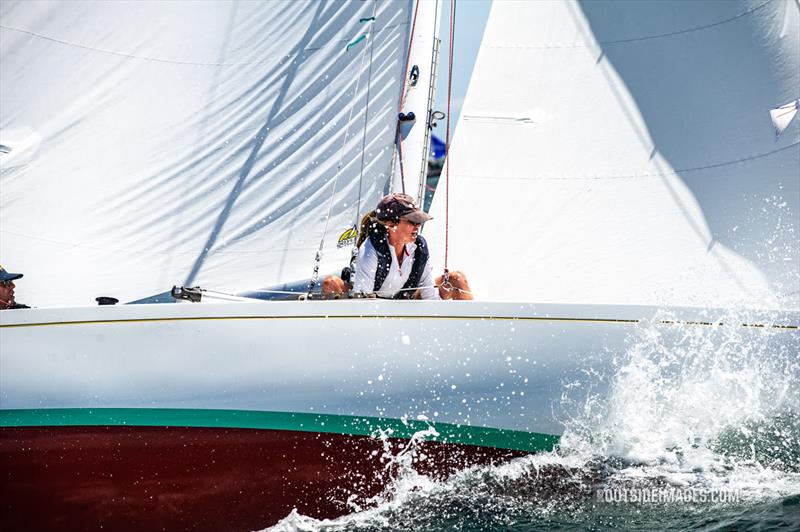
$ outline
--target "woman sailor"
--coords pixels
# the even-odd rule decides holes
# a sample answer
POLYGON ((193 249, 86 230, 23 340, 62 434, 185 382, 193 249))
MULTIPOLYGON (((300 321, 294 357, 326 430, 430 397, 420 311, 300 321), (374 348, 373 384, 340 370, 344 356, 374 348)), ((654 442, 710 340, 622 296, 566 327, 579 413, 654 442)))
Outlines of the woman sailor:
MULTIPOLYGON (((461 272, 450 273, 446 283, 442 276, 433 281, 427 243, 419 233, 422 224, 432 218, 417 207, 411 197, 405 194, 393 193, 382 198, 375 209, 362 219, 358 243, 359 251, 356 261, 356 270, 353 288, 355 292, 373 293, 382 298, 405 299, 473 299, 465 277, 461 272)), ((344 292, 344 283, 338 277, 327 277, 323 283, 323 293, 344 292)))

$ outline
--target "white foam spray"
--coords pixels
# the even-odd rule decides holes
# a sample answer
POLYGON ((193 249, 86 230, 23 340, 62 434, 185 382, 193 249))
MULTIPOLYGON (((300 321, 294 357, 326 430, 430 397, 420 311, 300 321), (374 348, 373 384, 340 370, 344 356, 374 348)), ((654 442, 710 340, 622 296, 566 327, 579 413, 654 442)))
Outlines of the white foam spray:
MULTIPOLYGON (((581 415, 569 421, 562 442, 562 451, 581 455, 619 458, 630 466, 619 471, 617 478, 656 479, 677 485, 697 485, 743 490, 754 496, 781 495, 800 492, 800 476, 797 472, 772 469, 773 463, 764 460, 753 446, 749 457, 732 456, 720 451, 722 439, 732 433, 739 435, 742 442, 752 441, 751 426, 761 431, 774 419, 800 412, 800 362, 798 358, 800 335, 767 324, 763 327, 744 326, 750 321, 740 314, 730 312, 707 324, 676 324, 673 315, 661 313, 638 325, 629 339, 625 352, 615 361, 616 369, 606 398, 593 397, 586 401, 581 415)), ((800 448, 792 431, 777 430, 769 445, 800 448)))
POLYGON ((567 514, 578 524, 596 507, 584 504, 599 490, 616 487, 639 488, 658 487, 701 490, 727 490, 739 493, 744 503, 772 500, 800 492, 800 357, 800 334, 779 328, 743 326, 751 321, 745 316, 731 312, 700 323, 679 323, 670 313, 660 313, 636 326, 622 352, 615 354, 612 375, 600 375, 589 366, 584 373, 586 382, 565 387, 564 401, 575 414, 566 421, 560 450, 517 459, 497 466, 474 467, 458 472, 442 483, 416 473, 411 465, 417 448, 413 444, 398 453, 383 434, 385 463, 398 467, 399 474, 382 495, 357 510, 355 514, 332 520, 315 520, 293 513, 270 530, 390 529, 418 518, 429 525, 452 507, 457 514, 472 505, 482 506, 471 515, 490 516, 480 525, 498 529, 514 524, 519 515, 533 523, 556 516, 561 524, 567 514), (581 390, 581 402, 569 404, 571 388, 581 390), (584 395, 585 388, 597 388, 597 394, 584 395))

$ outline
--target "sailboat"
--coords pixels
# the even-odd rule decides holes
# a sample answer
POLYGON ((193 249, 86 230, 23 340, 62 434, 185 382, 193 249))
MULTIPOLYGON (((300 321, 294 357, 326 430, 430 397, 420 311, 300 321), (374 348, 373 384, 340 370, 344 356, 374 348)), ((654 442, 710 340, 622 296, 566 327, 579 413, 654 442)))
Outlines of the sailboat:
POLYGON ((264 301, 236 296, 256 287, 289 285, 347 265, 355 222, 389 189, 422 195, 438 46, 439 2, 172 3, 4 2, 0 7, 0 158, 0 250, 5 265, 26 273, 18 291, 34 309, 0 312, 0 461, 3 471, 4 528, 70 527, 251 529, 270 525, 294 509, 317 518, 350 512, 382 489, 402 460, 431 475, 551 449, 562 432, 564 386, 583 374, 607 375, 631 331, 647 320, 677 338, 694 328, 734 327, 754 336, 764 349, 800 351, 799 127, 789 124, 777 138, 768 111, 796 99, 800 73, 798 7, 794 2, 494 2, 426 233, 439 270, 452 265, 468 273, 476 301, 400 301, 375 299, 264 301), (202 303, 172 302, 171 285, 205 287, 202 303), (101 295, 141 304, 83 306, 101 295))

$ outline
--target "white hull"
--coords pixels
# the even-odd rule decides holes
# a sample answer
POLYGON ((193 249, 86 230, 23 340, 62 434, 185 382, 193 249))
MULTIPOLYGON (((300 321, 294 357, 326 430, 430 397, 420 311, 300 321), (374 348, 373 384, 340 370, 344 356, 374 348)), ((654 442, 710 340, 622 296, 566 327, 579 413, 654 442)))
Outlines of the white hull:
MULTIPOLYGON (((562 433, 564 384, 586 376, 584 370, 591 368, 597 376, 610 375, 613 355, 624 352, 625 341, 640 320, 654 317, 654 308, 559 305, 524 305, 503 303, 356 300, 340 301, 149 305, 22 310, 0 313, 0 409, 97 408, 169 408, 254 410, 419 419, 549 434, 562 433)), ((771 341, 797 343, 798 312, 762 314, 761 321, 782 325, 771 341)), ((704 322, 718 320, 722 311, 675 310, 680 320, 704 322)), ((709 325, 664 324, 667 331, 709 325)))

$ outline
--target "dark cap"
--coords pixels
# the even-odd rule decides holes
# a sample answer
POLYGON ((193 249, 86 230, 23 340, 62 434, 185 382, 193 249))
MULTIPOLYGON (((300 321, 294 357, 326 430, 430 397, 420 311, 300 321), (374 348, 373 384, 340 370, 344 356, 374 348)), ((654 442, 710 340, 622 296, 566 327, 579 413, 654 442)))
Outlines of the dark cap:
POLYGON ((394 193, 386 196, 381 199, 376 209, 376 216, 380 221, 398 222, 403 218, 415 223, 423 223, 432 219, 432 217, 417 207, 412 197, 408 195, 400 193, 394 193))
POLYGON ((23 274, 17 273, 13 273, 7 272, 0 264, 0 281, 11 281, 16 280, 23 277, 23 274))

